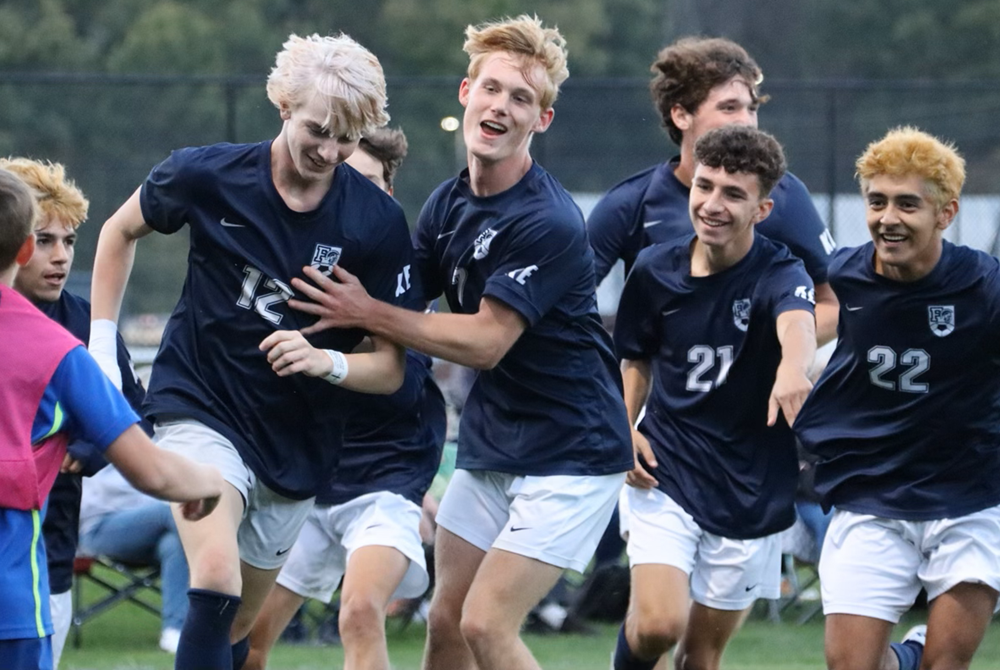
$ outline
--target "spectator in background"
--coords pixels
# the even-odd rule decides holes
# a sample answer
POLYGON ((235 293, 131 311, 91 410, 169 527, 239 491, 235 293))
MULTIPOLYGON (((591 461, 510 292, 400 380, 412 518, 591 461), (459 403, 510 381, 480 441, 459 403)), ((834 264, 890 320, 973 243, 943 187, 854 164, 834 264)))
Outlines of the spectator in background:
MULTIPOLYGON (((34 252, 26 264, 18 268, 13 287, 36 307, 82 342, 88 342, 90 333, 90 305, 88 301, 64 290, 72 268, 79 225, 86 220, 89 203, 80 189, 66 177, 64 166, 20 157, 0 159, 0 168, 8 170, 22 179, 34 196, 38 211, 34 232, 36 240, 34 252)), ((69 452, 83 465, 80 473, 59 473, 46 503, 43 526, 48 562, 51 607, 54 630, 52 638, 53 664, 57 668, 71 623, 73 561, 77 551, 81 489, 81 477, 95 472, 106 463, 87 442, 74 442, 69 445, 69 452)), ((117 362, 123 381, 122 391, 133 410, 138 413, 145 393, 134 372, 125 343, 119 335, 116 339, 117 362)), ((139 424, 150 434, 151 427, 144 421, 139 424)))

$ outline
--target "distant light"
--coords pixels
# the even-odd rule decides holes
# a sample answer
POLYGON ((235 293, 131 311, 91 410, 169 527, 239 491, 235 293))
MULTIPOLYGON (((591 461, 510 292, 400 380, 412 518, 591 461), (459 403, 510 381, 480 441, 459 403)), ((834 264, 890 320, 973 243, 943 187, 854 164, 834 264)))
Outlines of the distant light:
POLYGON ((458 130, 460 126, 460 122, 456 117, 452 116, 448 116, 441 119, 440 123, 440 127, 444 130, 448 132, 454 132, 458 130))

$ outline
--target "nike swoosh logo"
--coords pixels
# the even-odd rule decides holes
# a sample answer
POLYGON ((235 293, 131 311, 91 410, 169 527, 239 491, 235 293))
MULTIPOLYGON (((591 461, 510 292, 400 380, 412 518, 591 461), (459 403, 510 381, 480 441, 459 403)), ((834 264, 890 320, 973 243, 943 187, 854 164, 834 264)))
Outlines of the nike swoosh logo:
POLYGON ((676 309, 667 310, 663 311, 662 314, 664 316, 668 316, 677 312, 680 311, 680 308, 674 308, 676 309))
POLYGON ((745 587, 745 591, 748 592, 749 592, 756 588, 757 585, 755 584, 750 586, 745 587))
POLYGON ((854 306, 846 305, 846 309, 851 312, 858 311, 864 308, 864 306, 854 306))
POLYGON ((453 230, 448 232, 444 233, 438 235, 437 238, 439 240, 445 237, 447 237, 452 235, 457 231, 453 230))
POLYGON ((654 220, 652 221, 644 222, 643 225, 644 228, 648 228, 659 224, 663 221, 661 220, 654 220))
POLYGON ((285 554, 289 551, 290 551, 291 547, 288 548, 283 550, 278 550, 276 553, 277 556, 281 556, 285 554))
POLYGON ((513 525, 510 529, 511 532, 516 532, 527 529, 531 528, 529 527, 513 527, 513 525))
POLYGON ((227 221, 225 217, 220 220, 220 224, 224 227, 239 227, 241 228, 246 226, 244 224, 240 224, 234 223, 227 221))

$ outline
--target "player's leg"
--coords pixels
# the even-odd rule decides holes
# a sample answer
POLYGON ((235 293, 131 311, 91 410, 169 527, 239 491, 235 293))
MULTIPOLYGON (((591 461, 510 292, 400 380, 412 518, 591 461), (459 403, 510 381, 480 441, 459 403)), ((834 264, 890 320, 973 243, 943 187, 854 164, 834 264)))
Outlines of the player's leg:
POLYGON ((927 589, 930 608, 922 668, 935 670, 968 667, 983 637, 996 608, 1000 586, 1000 507, 994 507, 957 518, 926 522, 920 548, 927 557, 918 575, 927 589))
POLYGON ((429 583, 420 535, 421 507, 395 493, 384 491, 364 495, 346 504, 353 516, 344 533, 342 543, 347 553, 347 567, 342 587, 339 627, 345 653, 345 670, 388 670, 389 664, 385 633, 385 621, 388 605, 394 597, 418 597, 425 592, 429 583))
POLYGON ((344 573, 345 553, 340 543, 340 536, 335 527, 337 516, 337 506, 313 506, 276 580, 277 584, 268 595, 253 625, 250 636, 250 650, 244 670, 264 670, 269 653, 301 605, 310 598, 329 603, 344 573))
POLYGON ((461 626, 463 635, 473 652, 479 670, 502 668, 513 670, 538 668, 537 663, 519 637, 520 628, 528 613, 551 589, 564 569, 568 568, 581 572, 585 569, 610 518, 624 479, 624 473, 601 476, 546 476, 508 477, 505 494, 510 500, 509 521, 497 537, 477 573, 465 602, 461 626))
POLYGON ((716 670, 720 667, 722 655, 729 641, 741 625, 748 610, 721 610, 705 606, 698 603, 693 603, 691 609, 686 633, 675 654, 674 660, 676 670, 716 670))
POLYGON ((896 645, 898 653, 889 644, 893 627, 914 602, 921 586, 917 576, 922 559, 911 524, 838 510, 834 513, 820 560, 820 581, 826 618, 825 651, 829 670, 898 670, 903 654, 904 670, 916 670, 912 650, 896 645))
POLYGON ((434 548, 435 576, 436 582, 428 613, 427 636, 422 666, 423 670, 475 670, 475 664, 472 654, 461 633, 461 617, 466 596, 486 552, 443 527, 439 517, 434 548))

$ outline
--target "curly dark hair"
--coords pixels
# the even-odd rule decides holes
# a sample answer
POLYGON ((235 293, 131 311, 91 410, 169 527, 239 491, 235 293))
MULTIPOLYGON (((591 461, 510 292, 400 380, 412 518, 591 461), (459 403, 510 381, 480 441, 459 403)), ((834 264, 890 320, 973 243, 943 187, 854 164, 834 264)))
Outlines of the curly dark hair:
POLYGON ((724 38, 685 37, 662 49, 650 69, 654 76, 650 84, 650 91, 663 125, 674 142, 680 146, 683 132, 672 122, 671 109, 676 105, 680 105, 691 114, 695 113, 712 89, 738 76, 745 80, 755 103, 764 103, 768 98, 759 96, 758 87, 763 79, 762 70, 744 48, 732 41, 724 38))
POLYGON ((402 130, 385 127, 376 130, 362 137, 359 143, 359 147, 382 164, 383 168, 383 178, 388 189, 392 189, 394 177, 407 154, 408 148, 408 142, 402 130))
POLYGON ((728 173, 744 173, 756 175, 760 186, 760 197, 766 197, 785 172, 786 164, 782 148, 773 136, 761 130, 745 126, 729 125, 709 131, 695 143, 694 154, 697 163, 713 168, 722 167, 728 173))

